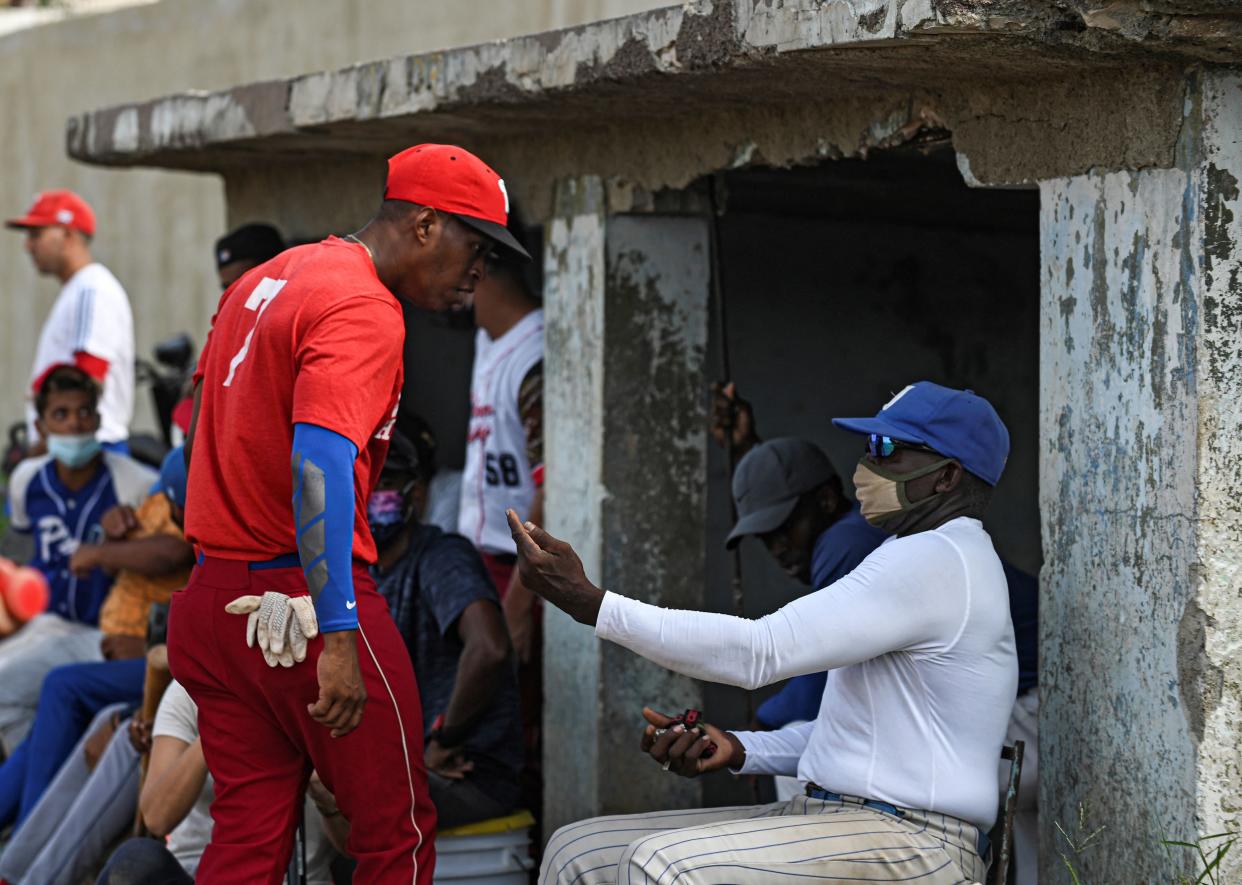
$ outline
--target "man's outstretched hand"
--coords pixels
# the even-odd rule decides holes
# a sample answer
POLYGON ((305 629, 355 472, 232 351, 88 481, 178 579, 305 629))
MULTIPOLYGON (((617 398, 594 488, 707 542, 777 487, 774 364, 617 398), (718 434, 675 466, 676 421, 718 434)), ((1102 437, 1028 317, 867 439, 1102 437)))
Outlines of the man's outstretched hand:
POLYGON ((604 593, 586 578, 580 558, 569 544, 555 538, 539 527, 529 522, 523 524, 511 508, 506 514, 516 546, 518 566, 522 582, 525 586, 581 623, 591 626, 596 624, 604 593))

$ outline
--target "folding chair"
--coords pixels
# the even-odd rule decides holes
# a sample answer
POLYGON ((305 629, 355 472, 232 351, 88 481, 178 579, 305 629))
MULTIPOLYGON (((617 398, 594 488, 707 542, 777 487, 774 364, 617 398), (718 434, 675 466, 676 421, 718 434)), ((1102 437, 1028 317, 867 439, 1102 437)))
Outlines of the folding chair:
POLYGON ((988 885, 1013 885, 1015 879, 1012 860, 1013 820, 1016 810, 1025 743, 1019 740, 1012 746, 1003 746, 1000 757, 1011 762, 1005 797, 1001 804, 996 823, 989 835, 992 848, 992 862, 988 875, 988 885))

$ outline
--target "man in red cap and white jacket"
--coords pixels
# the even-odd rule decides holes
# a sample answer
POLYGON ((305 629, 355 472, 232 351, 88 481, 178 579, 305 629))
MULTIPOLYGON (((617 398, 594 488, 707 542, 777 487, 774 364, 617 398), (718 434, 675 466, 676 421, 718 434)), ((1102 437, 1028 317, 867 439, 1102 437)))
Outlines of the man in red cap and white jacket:
POLYGON ((95 379, 102 386, 99 407, 101 422, 96 438, 108 449, 125 453, 134 400, 134 335, 131 309, 125 290, 109 270, 91 257, 90 242, 95 232, 95 216, 90 206, 78 195, 65 189, 40 192, 25 215, 5 222, 7 227, 26 231, 26 247, 39 274, 58 277, 63 287, 42 329, 30 378, 27 412, 29 440, 37 439, 33 395, 50 369, 64 363, 74 364, 95 379))
POLYGON ((409 653, 367 568, 377 561, 365 507, 384 463, 401 393, 404 327, 400 301, 438 311, 466 302, 485 273, 485 260, 496 245, 526 254, 507 231, 508 198, 499 175, 459 146, 424 144, 390 158, 385 198, 374 218, 356 234, 293 248, 248 271, 223 294, 195 375, 195 409, 186 446, 189 462, 186 535, 203 554, 186 589, 171 603, 168 642, 171 671, 198 704, 202 748, 216 787, 213 836, 197 871, 198 882, 278 883, 284 874, 309 772, 314 768, 351 824, 348 851, 357 860, 356 882, 432 882, 435 812, 427 791, 419 697, 409 653))

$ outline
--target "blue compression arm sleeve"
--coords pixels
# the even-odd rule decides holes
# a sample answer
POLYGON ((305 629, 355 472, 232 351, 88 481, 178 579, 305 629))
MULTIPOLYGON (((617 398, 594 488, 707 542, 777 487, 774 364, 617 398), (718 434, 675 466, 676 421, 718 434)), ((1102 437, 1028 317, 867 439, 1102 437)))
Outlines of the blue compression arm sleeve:
POLYGON ((355 517, 354 462, 358 453, 353 443, 337 433, 312 424, 300 423, 295 425, 292 451, 293 505, 299 558, 314 602, 321 633, 356 629, 358 625, 352 575, 352 553, 355 517))

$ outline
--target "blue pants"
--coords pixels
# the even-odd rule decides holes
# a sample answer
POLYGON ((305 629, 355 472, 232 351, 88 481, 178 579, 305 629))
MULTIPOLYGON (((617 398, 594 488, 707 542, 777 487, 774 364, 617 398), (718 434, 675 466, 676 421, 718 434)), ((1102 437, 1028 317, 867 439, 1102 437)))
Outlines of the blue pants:
POLYGON ((101 444, 102 448, 107 451, 128 456, 131 453, 128 440, 118 440, 120 441, 106 442, 101 444))
POLYGON ((44 680, 30 733, 0 767, 0 830, 11 823, 20 828, 98 711, 109 704, 124 703, 136 706, 141 703, 146 663, 144 657, 129 660, 71 664, 53 669, 44 680))

